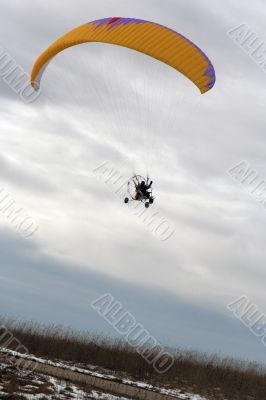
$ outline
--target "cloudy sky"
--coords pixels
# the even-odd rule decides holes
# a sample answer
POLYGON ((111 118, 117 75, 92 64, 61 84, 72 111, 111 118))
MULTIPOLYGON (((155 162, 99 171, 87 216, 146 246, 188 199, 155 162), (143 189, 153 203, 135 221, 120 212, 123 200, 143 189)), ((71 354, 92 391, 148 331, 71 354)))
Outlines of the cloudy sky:
POLYGON ((35 102, 27 104, 0 78, 0 190, 14 200, 17 208, 25 209, 40 228, 31 238, 25 238, 10 222, 4 213, 0 213, 0 290, 1 314, 59 324, 115 336, 116 332, 90 308, 90 302, 107 292, 112 294, 152 335, 165 344, 265 362, 264 346, 225 306, 243 294, 257 305, 261 313, 266 313, 265 282, 266 277, 265 264, 266 259, 265 236, 266 211, 246 189, 228 174, 229 169, 244 160, 257 171, 261 180, 266 179, 265 152, 265 73, 252 57, 233 41, 227 32, 243 22, 256 32, 261 42, 266 41, 265 23, 266 11, 263 1, 253 0, 252 5, 235 0, 216 1, 204 0, 114 0, 104 1, 66 0, 62 2, 31 0, 1 0, 0 47, 28 73, 39 54, 57 38, 72 28, 88 21, 111 16, 135 17, 161 23, 183 34, 203 49, 212 61, 216 69, 217 81, 213 90, 201 96, 189 81, 170 68, 140 54, 112 46, 93 44, 71 49, 55 58, 45 73, 41 95, 35 102), (133 213, 94 172, 106 160, 128 179, 133 172, 144 174, 148 171, 153 180, 156 194, 156 210, 175 227, 175 232, 166 242, 154 237, 140 217, 133 213))

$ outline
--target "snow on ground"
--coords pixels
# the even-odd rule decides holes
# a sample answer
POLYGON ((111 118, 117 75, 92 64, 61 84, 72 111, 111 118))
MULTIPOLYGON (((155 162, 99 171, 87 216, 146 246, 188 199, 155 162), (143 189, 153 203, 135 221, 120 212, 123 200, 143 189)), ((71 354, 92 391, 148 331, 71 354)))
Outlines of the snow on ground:
MULTIPOLYGON (((15 392, 18 394, 23 395, 25 399, 61 399, 83 399, 110 400, 125 399, 122 397, 118 397, 92 390, 94 388, 85 388, 85 392, 81 386, 70 384, 64 381, 38 374, 33 372, 24 379, 28 384, 22 385, 23 381, 22 376, 17 376, 17 379, 23 387, 23 392, 15 392), (55 395, 60 397, 54 397, 55 395)), ((119 378, 119 382, 141 388, 172 396, 177 399, 184 400, 207 400, 200 396, 189 393, 185 393, 179 389, 165 388, 151 385, 147 383, 138 381, 134 381, 127 378, 121 378, 113 375, 106 371, 100 373, 95 371, 98 367, 94 366, 90 366, 92 370, 76 367, 68 363, 54 362, 29 355, 25 355, 9 350, 0 348, 0 353, 14 357, 21 357, 28 360, 36 361, 40 363, 46 364, 92 376, 110 380, 116 380, 119 378)), ((10 371, 10 365, 0 363, 0 372, 5 371, 10 371)), ((0 377, 0 394, 3 394, 5 390, 5 386, 0 377)))
POLYGON ((77 400, 93 399, 98 400, 131 400, 124 397, 120 397, 97 391, 88 386, 78 386, 69 382, 44 375, 43 374, 33 373, 26 377, 22 376, 15 367, 8 366, 5 368, 1 368, 3 372, 0 376, 0 398, 3 399, 7 398, 11 399, 32 400, 66 400, 70 399, 77 400))

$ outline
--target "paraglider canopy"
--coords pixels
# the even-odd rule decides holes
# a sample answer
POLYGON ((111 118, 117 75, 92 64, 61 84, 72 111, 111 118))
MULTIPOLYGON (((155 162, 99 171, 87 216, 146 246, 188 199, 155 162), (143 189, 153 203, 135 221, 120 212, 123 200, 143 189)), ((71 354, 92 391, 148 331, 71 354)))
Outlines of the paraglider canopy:
POLYGON ((38 91, 43 72, 52 58, 65 49, 80 44, 90 42, 99 42, 123 46, 143 53, 167 64, 186 76, 189 79, 198 87, 202 94, 208 91, 215 85, 215 72, 212 63, 200 48, 182 35, 173 30, 159 24, 139 19, 114 17, 101 19, 87 23, 76 28, 64 35, 56 41, 43 52, 36 62, 33 68, 31 78, 31 84, 38 91))

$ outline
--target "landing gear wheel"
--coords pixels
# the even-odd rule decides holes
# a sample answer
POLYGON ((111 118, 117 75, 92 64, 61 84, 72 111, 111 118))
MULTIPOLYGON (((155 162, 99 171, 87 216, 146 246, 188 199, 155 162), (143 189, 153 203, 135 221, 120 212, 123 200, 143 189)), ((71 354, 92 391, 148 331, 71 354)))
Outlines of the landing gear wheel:
POLYGON ((146 208, 149 208, 150 204, 149 202, 146 202, 145 205, 146 208))
POLYGON ((149 201, 150 204, 153 204, 154 203, 154 199, 152 198, 150 198, 149 201))
POLYGON ((126 205, 129 201, 130 200, 126 197, 124 200, 124 202, 126 205))

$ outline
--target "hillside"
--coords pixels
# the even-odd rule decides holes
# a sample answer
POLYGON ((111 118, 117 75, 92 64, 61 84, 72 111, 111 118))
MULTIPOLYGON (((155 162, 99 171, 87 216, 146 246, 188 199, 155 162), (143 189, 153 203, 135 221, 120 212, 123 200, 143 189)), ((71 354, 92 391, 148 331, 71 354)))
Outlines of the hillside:
POLYGON ((168 371, 163 374, 158 373, 140 354, 126 343, 121 341, 108 338, 94 336, 87 332, 79 332, 55 326, 46 326, 38 324, 0 318, 1 327, 0 340, 0 360, 1 364, 0 379, 2 396, 9 394, 15 399, 20 397, 14 397, 23 394, 36 396, 27 398, 45 399, 50 398, 90 398, 110 394, 130 398, 150 400, 168 400, 173 398, 191 400, 265 400, 266 386, 266 373, 263 367, 254 363, 247 363, 198 353, 179 350, 168 349, 174 357, 174 364, 168 371), (34 373, 30 371, 32 362, 35 366, 34 373), (72 392, 63 393, 71 385, 72 392))

